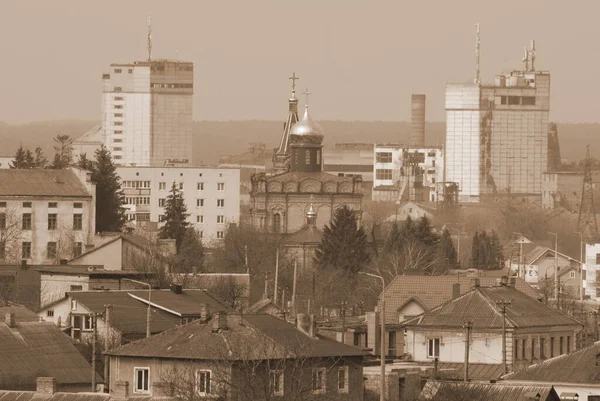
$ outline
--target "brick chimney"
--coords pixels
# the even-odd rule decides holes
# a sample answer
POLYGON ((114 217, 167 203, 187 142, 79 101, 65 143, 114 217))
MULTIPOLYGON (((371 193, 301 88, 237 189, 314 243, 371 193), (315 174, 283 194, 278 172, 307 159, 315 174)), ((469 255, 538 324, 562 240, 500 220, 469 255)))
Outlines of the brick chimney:
POLYGON ((104 320, 106 325, 108 326, 112 326, 113 322, 113 305, 109 304, 105 305, 105 315, 104 320))
POLYGON ((14 313, 6 313, 5 316, 5 321, 6 325, 10 328, 13 328, 15 325, 15 317, 14 313))
POLYGON ((308 336, 314 338, 316 334, 316 322, 313 314, 309 315, 301 313, 297 315, 297 320, 296 325, 298 330, 299 330, 308 336))
POLYGON ((127 381, 116 381, 111 389, 112 391, 111 395, 112 394, 114 398, 124 399, 128 398, 129 394, 129 382, 127 381))
POLYGON ((456 282, 457 283, 453 283, 452 288, 452 299, 458 298, 460 295, 460 283, 456 282))
POLYGON ((227 319, 227 313, 222 311, 220 311, 213 314, 213 331, 214 333, 226 331, 228 330, 227 319))
POLYGON ((56 391, 56 379, 53 377, 38 377, 36 380, 36 393, 40 394, 49 395, 53 395, 56 391))

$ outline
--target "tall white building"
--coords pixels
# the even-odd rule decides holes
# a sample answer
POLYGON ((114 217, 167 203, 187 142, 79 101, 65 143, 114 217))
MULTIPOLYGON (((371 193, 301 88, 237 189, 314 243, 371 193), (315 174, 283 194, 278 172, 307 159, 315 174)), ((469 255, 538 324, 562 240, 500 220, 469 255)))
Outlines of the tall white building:
POLYGON ((156 222, 160 225, 164 217, 164 207, 166 199, 174 182, 182 193, 189 215, 188 220, 201 234, 206 241, 223 238, 229 224, 239 222, 240 214, 240 170, 228 168, 165 167, 121 166, 117 168, 117 173, 121 179, 127 211, 128 220, 133 223, 142 221, 156 222))
POLYGON ((135 62, 131 64, 111 64, 109 73, 103 74, 102 119, 103 144, 112 152, 114 162, 119 165, 140 166, 189 165, 192 161, 192 113, 193 91, 193 63, 168 60, 153 60, 149 62, 135 62))

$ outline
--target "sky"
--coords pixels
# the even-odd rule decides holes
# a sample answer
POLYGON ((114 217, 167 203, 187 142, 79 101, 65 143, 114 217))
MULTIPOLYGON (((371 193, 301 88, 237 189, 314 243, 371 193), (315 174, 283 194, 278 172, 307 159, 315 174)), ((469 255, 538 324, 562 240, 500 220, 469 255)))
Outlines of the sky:
POLYGON ((473 81, 475 67, 474 46, 474 24, 479 21, 481 28, 481 68, 483 81, 492 82, 495 74, 522 67, 523 48, 534 38, 537 46, 536 69, 551 71, 551 120, 558 122, 600 122, 597 94, 600 90, 600 80, 592 77, 600 70, 599 36, 600 24, 596 22, 600 7, 598 0, 506 0, 499 2, 476 0, 236 0, 207 1, 203 0, 109 0, 97 1, 63 0, 43 1, 0 1, 0 121, 17 124, 43 120, 100 119, 101 77, 111 63, 147 59, 147 16, 152 16, 153 56, 157 58, 177 58, 194 63, 194 120, 285 120, 290 89, 289 75, 296 72, 299 89, 309 88, 311 113, 315 120, 367 120, 406 121, 410 119, 410 94, 415 93, 427 94, 427 121, 445 121, 444 92, 446 82, 473 81))

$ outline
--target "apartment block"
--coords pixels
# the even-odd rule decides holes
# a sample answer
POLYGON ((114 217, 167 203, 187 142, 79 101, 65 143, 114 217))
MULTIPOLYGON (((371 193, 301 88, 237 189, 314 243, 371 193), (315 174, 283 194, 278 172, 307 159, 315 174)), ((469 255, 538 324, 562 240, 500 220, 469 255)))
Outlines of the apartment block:
POLYGON ((189 214, 188 222, 192 224, 207 241, 222 239, 229 224, 239 222, 240 212, 240 169, 197 167, 129 167, 121 166, 116 169, 121 181, 126 203, 128 220, 133 224, 140 222, 155 222, 161 225, 164 219, 164 206, 173 184, 181 191, 189 214))

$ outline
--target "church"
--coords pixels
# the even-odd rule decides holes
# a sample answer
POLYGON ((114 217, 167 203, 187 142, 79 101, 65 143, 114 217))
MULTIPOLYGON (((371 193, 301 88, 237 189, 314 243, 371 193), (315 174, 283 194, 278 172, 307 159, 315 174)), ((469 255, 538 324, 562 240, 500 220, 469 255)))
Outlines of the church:
POLYGON ((273 233, 294 234, 308 225, 307 214, 314 220, 316 228, 321 230, 331 222, 336 209, 344 205, 354 210, 360 221, 362 200, 361 177, 338 176, 323 171, 322 149, 324 136, 322 128, 310 116, 308 106, 308 91, 302 120, 298 114, 298 102, 295 91, 295 80, 299 78, 294 75, 290 78, 292 82, 292 94, 289 100, 288 114, 279 147, 275 149, 273 157, 274 172, 271 176, 264 173, 257 174, 252 177, 251 192, 251 219, 253 226, 273 233))

